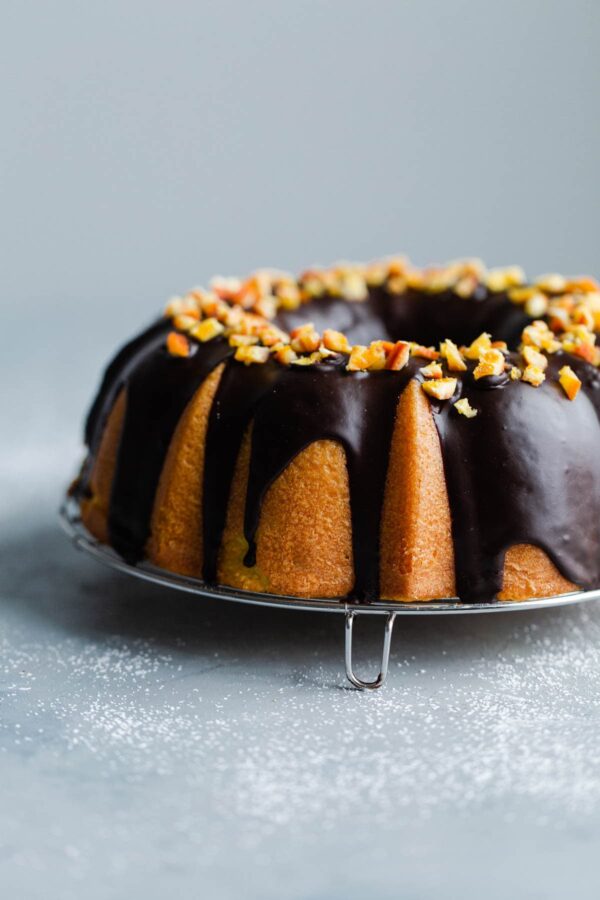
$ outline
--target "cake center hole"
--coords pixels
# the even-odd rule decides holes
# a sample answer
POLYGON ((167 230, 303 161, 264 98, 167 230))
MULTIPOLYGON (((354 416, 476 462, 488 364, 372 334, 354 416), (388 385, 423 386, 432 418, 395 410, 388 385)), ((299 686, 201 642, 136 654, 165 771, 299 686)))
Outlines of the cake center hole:
POLYGON ((415 292, 393 295, 381 291, 372 293, 365 301, 349 301, 343 298, 325 296, 295 310, 279 312, 276 322, 287 331, 311 321, 321 334, 327 328, 343 332, 353 344, 367 344, 375 340, 408 340, 418 342, 426 346, 436 346, 445 339, 451 339, 460 345, 470 343, 483 332, 489 332, 494 339, 506 341, 510 348, 518 346, 521 331, 529 321, 520 307, 508 303, 505 294, 464 298, 449 292, 428 295, 415 292))

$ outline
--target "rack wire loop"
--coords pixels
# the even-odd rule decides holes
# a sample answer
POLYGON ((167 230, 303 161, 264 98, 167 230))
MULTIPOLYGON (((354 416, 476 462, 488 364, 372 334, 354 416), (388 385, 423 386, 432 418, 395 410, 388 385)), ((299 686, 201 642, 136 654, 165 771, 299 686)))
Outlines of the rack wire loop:
POLYGON ((60 523, 75 546, 111 569, 126 573, 156 585, 162 585, 206 598, 278 608, 341 613, 345 613, 345 665, 348 679, 357 689, 371 691, 381 687, 387 676, 393 627, 397 615, 422 615, 501 613, 547 608, 600 599, 600 588, 516 602, 491 600, 487 602, 464 603, 454 598, 442 598, 425 602, 377 600, 359 607, 347 598, 303 598, 246 591, 229 587, 209 585, 194 577, 177 574, 144 562, 136 566, 130 565, 119 557, 116 552, 93 537, 82 523, 78 504, 73 497, 66 497, 60 509, 60 523), (386 616, 381 666, 378 677, 372 682, 364 681, 355 675, 352 666, 352 635, 354 619, 358 616, 386 616))
POLYGON ((353 626, 357 613, 353 610, 346 613, 345 628, 345 666, 347 679, 359 690, 376 690, 384 684, 387 676, 393 629, 397 613, 390 613, 386 618, 384 629, 384 636, 380 671, 376 679, 370 682, 362 680, 354 672, 352 664, 353 626))

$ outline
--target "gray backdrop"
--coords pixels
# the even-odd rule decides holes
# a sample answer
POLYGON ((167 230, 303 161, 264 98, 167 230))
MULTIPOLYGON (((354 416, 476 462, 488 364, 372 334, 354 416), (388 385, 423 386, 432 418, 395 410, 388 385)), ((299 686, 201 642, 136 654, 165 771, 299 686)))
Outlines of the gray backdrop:
POLYGON ((521 262, 534 273, 547 270, 596 271, 600 209, 598 97, 600 10, 598 3, 537 0, 422 2, 126 2, 111 3, 4 3, 1 62, 3 137, 1 146, 3 282, 7 297, 54 303, 76 297, 98 311, 118 299, 158 305, 167 294, 222 272, 243 272, 262 264, 296 268, 341 257, 359 259, 404 250, 420 262, 468 254, 482 255, 492 263, 521 262))
MULTIPOLYGON (((600 836, 600 768, 597 762, 600 610, 576 610, 492 619, 409 623, 397 631, 388 688, 377 697, 342 690, 341 623, 334 618, 218 607, 128 582, 77 556, 55 529, 54 510, 79 455, 81 418, 109 353, 175 293, 219 273, 242 273, 262 264, 297 269, 312 263, 406 251, 419 263, 467 254, 484 256, 491 264, 522 263, 528 271, 600 272, 599 85, 600 4, 593 1, 458 2, 14 2, 3 0, 0 25, 0 233, 1 373, 0 512, 2 579, 0 599, 0 884, 6 897, 40 898, 197 896, 299 898, 596 897, 600 888, 594 852, 600 836)), ((365 626, 362 665, 375 662, 380 635, 365 626)))

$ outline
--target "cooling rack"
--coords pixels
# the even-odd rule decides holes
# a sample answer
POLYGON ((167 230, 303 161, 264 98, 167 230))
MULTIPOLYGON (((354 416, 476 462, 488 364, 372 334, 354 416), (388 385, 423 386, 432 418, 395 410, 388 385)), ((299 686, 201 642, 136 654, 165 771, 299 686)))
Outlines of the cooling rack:
POLYGON ((600 598, 600 590, 584 591, 518 602, 498 601, 465 604, 453 598, 424 602, 394 602, 381 600, 364 605, 353 603, 350 599, 304 598, 246 591, 227 587, 209 586, 199 579, 170 572, 145 562, 134 566, 125 562, 109 547, 96 540, 87 530, 81 520, 77 503, 68 496, 62 504, 59 514, 61 525, 76 547, 110 568, 150 582, 207 598, 300 611, 316 611, 343 614, 345 618, 345 669, 347 678, 355 688, 368 691, 376 690, 383 685, 387 677, 393 630, 396 619, 401 616, 460 615, 503 613, 561 606, 600 598), (362 680, 355 672, 353 666, 353 631, 355 620, 363 616, 378 616, 384 618, 382 655, 379 673, 373 681, 362 680))

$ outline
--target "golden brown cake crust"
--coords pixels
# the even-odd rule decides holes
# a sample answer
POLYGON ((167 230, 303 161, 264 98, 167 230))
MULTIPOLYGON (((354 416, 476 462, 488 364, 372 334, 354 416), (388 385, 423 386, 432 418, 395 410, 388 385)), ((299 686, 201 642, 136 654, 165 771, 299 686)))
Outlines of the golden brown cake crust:
POLYGON ((348 480, 343 447, 332 441, 321 441, 311 444, 295 458, 269 489, 264 501, 257 537, 257 558, 255 567, 247 568, 243 561, 248 546, 244 536, 243 525, 250 442, 249 433, 244 441, 234 476, 219 566, 219 582, 243 589, 301 596, 340 597, 350 593, 354 582, 352 553, 348 480))
POLYGON ((600 582, 597 550, 600 533, 592 507, 600 505, 600 469, 596 464, 600 352, 594 341, 600 325, 599 286, 591 279, 547 276, 527 285, 519 268, 486 271, 476 260, 418 270, 401 258, 376 264, 307 271, 297 280, 281 273, 257 273, 245 281, 219 279, 208 292, 199 289, 170 302, 165 317, 124 348, 108 370, 86 432, 91 458, 77 487, 84 524, 100 541, 110 543, 129 563, 146 558, 164 569, 251 590, 304 596, 431 600, 460 594, 466 601, 519 600, 568 592, 600 582), (437 348, 397 339, 407 321, 426 327, 443 295, 446 312, 470 301, 468 317, 520 316, 524 324, 518 351, 482 332, 463 347, 446 338, 437 348), (378 327, 398 313, 400 317, 382 339, 355 345, 343 333, 306 322, 309 303, 318 316, 368 298, 378 327), (228 423, 223 430, 212 412, 216 397, 228 423), (206 478, 211 497, 223 497, 223 504, 203 501, 206 478), (589 490, 574 477, 583 470, 589 490), (228 451, 241 445, 238 460, 228 451))
MULTIPOLYGON (((318 441, 299 454, 276 481, 265 498, 257 539, 257 566, 249 568, 242 563, 248 546, 242 533, 250 438, 247 434, 236 467, 219 565, 219 582, 241 589, 301 596, 337 597, 347 595, 354 585, 348 483, 343 447, 332 441, 318 441)), ((429 404, 414 379, 400 397, 390 458, 381 535, 381 598, 401 601, 430 600, 455 596, 451 524, 439 441, 429 404)), ((202 481, 205 437, 209 413, 222 373, 222 365, 210 375, 189 404, 179 424, 167 456, 155 502, 147 557, 155 564, 176 573, 200 577, 202 572, 202 481)), ((519 600, 571 592, 578 587, 562 577, 542 549, 518 544, 507 551, 501 600, 519 600)), ((81 504, 83 523, 98 540, 108 542, 107 519, 111 487, 126 401, 125 391, 120 393, 107 422, 90 481, 92 497, 81 504)))
POLYGON ((383 514, 381 546, 381 594, 383 599, 402 600, 429 600, 455 596, 454 563, 450 516, 439 440, 428 402, 417 381, 413 380, 408 384, 399 401, 391 449, 383 514))
POLYGON ((103 543, 109 543, 108 518, 112 485, 126 406, 126 391, 121 390, 108 417, 94 462, 89 482, 89 497, 83 497, 80 504, 81 514, 83 523, 93 536, 103 543))
POLYGON ((202 572, 203 538, 202 506, 205 442, 208 420, 213 400, 224 369, 222 363, 210 374, 189 403, 176 429, 167 454, 156 495, 151 522, 151 534, 147 546, 148 557, 155 565, 181 574, 200 577, 202 572))
POLYGON ((570 582, 561 575, 543 550, 534 546, 520 544, 509 548, 505 557, 503 585, 503 589, 498 595, 498 599, 515 601, 552 596, 579 590, 578 586, 570 582))

